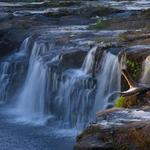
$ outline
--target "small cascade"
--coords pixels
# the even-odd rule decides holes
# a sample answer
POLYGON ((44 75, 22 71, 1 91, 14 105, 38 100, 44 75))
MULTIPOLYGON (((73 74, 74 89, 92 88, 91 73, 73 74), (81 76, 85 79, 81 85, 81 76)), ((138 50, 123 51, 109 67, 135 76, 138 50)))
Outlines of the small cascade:
POLYGON ((22 119, 27 119, 27 121, 31 121, 35 120, 35 121, 39 119, 40 118, 44 117, 45 105, 45 96, 47 77, 47 69, 44 65, 40 56, 41 55, 47 52, 47 48, 44 43, 40 44, 37 44, 39 43, 35 42, 32 50, 29 62, 29 68, 28 66, 27 76, 25 82, 22 87, 20 91, 19 90, 19 95, 17 96, 17 100, 18 100, 16 109, 19 114, 25 118, 22 119))
POLYGON ((19 100, 18 106, 17 106, 20 111, 19 112, 26 116, 26 115, 31 116, 36 114, 39 115, 43 115, 44 113, 44 98, 45 94, 46 76, 46 70, 39 61, 35 61, 29 68, 27 77, 24 85, 23 88, 20 93, 18 98, 19 100))
POLYGON ((28 48, 30 42, 30 38, 28 38, 24 40, 18 52, 16 52, 8 56, 3 60, 0 63, 0 86, 1 84, 0 92, 0 103, 5 103, 5 102, 10 100, 13 95, 13 93, 15 93, 17 88, 19 85, 19 84, 23 79, 23 77, 25 73, 27 64, 26 60, 26 56, 28 48))
POLYGON ((67 122, 72 126, 82 127, 87 123, 91 121, 94 117, 96 112, 99 110, 106 108, 109 103, 112 104, 116 98, 116 97, 111 98, 111 103, 107 98, 108 96, 115 91, 119 91, 120 89, 120 85, 121 75, 120 66, 118 61, 118 57, 114 55, 109 52, 104 52, 103 57, 103 59, 99 62, 101 63, 101 67, 97 76, 97 89, 96 86, 96 81, 92 78, 91 74, 95 59, 95 53, 97 49, 97 47, 93 47, 89 52, 86 57, 81 68, 79 69, 72 69, 66 70, 63 74, 63 79, 59 87, 59 91, 55 100, 57 103, 58 108, 56 109, 58 113, 56 114, 59 118, 65 122, 67 122))
POLYGON ((150 84, 150 57, 147 57, 143 63, 143 71, 142 76, 140 82, 143 84, 150 84))
POLYGON ((4 103, 6 100, 8 96, 8 89, 7 91, 9 84, 9 74, 8 76, 9 63, 7 62, 3 62, 5 63, 1 63, 0 66, 0 82, 1 86, 0 91, 0 103, 4 103))
POLYGON ((109 52, 108 53, 104 52, 103 57, 101 61, 101 68, 97 76, 97 86, 95 102, 95 109, 94 111, 96 112, 100 110, 104 109, 108 106, 109 102, 111 105, 112 102, 112 105, 115 99, 117 98, 115 97, 111 97, 111 103, 108 98, 109 96, 109 95, 115 91, 120 91, 121 79, 121 73, 120 66, 118 61, 118 57, 114 55, 109 52))
POLYGON ((60 110, 61 110, 59 114, 58 113, 59 118, 68 123, 69 125, 74 126, 76 126, 75 125, 79 127, 85 123, 89 121, 90 117, 90 110, 91 110, 93 105, 92 102, 94 81, 91 79, 86 75, 80 70, 67 70, 64 74, 63 76, 66 78, 65 80, 61 82, 58 94, 56 101, 58 101, 58 103, 60 110))
POLYGON ((95 55, 97 48, 97 46, 96 46, 92 48, 89 52, 84 61, 81 69, 87 74, 92 72, 94 63, 95 55))
POLYGON ((60 116, 58 117, 69 124, 68 125, 81 127, 82 126, 90 120, 91 116, 91 111, 93 107, 94 93, 94 81, 90 75, 90 72, 91 74, 94 63, 94 59, 97 46, 95 46, 90 50, 83 63, 81 68, 79 69, 70 69, 65 71, 62 76, 63 80, 61 81, 58 93, 58 96, 56 97, 56 101, 58 101, 58 109, 61 110, 59 114, 56 115, 60 116))
POLYGON ((30 45, 31 37, 27 37, 23 42, 20 47, 19 52, 16 54, 20 54, 21 56, 21 54, 26 56, 28 53, 28 52, 30 45))

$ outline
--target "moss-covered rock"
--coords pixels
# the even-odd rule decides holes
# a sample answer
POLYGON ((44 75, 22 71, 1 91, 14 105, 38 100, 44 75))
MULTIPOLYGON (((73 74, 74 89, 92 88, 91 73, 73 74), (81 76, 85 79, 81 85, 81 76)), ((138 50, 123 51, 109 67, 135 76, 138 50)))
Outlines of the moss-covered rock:
POLYGON ((125 99, 125 97, 124 96, 120 96, 115 102, 115 107, 124 107, 125 99))
POLYGON ((130 96, 120 96, 115 102, 115 107, 122 107, 129 108, 141 106, 143 102, 143 106, 144 105, 144 101, 140 100, 138 96, 139 95, 132 95, 130 96))

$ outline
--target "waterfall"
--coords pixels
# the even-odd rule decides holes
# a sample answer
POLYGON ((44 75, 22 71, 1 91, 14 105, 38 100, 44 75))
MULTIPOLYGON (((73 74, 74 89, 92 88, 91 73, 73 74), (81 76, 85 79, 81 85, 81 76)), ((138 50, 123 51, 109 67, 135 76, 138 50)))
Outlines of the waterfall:
POLYGON ((108 53, 104 52, 103 57, 101 61, 101 68, 97 76, 97 87, 95 101, 95 112, 99 110, 105 109, 108 105, 110 103, 115 101, 116 97, 111 97, 111 101, 109 102, 108 96, 115 91, 120 91, 121 79, 121 73, 120 66, 118 61, 118 57, 114 55, 109 52, 108 53))
POLYGON ((94 63, 94 58, 97 47, 95 47, 91 49, 87 55, 83 63, 81 68, 77 69, 69 69, 64 72, 62 78, 65 79, 61 81, 58 93, 56 99, 58 107, 59 106, 58 110, 61 110, 58 115, 60 119, 72 126, 82 127, 84 124, 85 123, 89 121, 91 117, 91 112, 93 105, 93 100, 94 84, 94 80, 90 77, 89 73, 91 73, 94 63))
POLYGON ((47 52, 47 48, 45 45, 45 44, 35 42, 33 47, 32 50, 29 62, 29 68, 28 66, 27 76, 23 85, 20 91, 19 90, 19 94, 17 97, 17 105, 16 110, 17 108, 17 113, 23 117, 22 120, 33 121, 39 121, 40 118, 44 119, 45 103, 45 96, 47 77, 47 68, 44 64, 40 55, 41 55, 46 52, 47 52))
POLYGON ((143 63, 143 71, 142 76, 140 80, 141 83, 144 84, 150 84, 150 57, 147 57, 143 63))
POLYGON ((112 97, 110 103, 107 98, 109 95, 115 91, 119 91, 120 89, 120 85, 121 75, 120 66, 118 60, 118 56, 113 55, 109 52, 104 52, 103 57, 103 59, 99 62, 101 63, 101 67, 96 78, 97 78, 97 89, 94 88, 96 88, 96 84, 94 79, 92 78, 91 74, 94 63, 95 56, 97 48, 98 47, 93 47, 89 52, 86 57, 80 69, 70 69, 65 71, 63 75, 64 79, 66 79, 61 82, 59 89, 58 95, 56 100, 57 102, 58 107, 59 105, 58 111, 61 110, 58 115, 63 121, 68 122, 73 126, 75 125, 79 127, 81 127, 86 123, 90 121, 94 118, 96 112, 99 110, 106 108, 109 103, 112 104, 116 98, 117 97, 112 97))
POLYGON ((17 88, 19 84, 22 80, 25 73, 27 63, 25 62, 26 60, 26 56, 28 48, 30 42, 30 38, 26 38, 23 42, 19 50, 12 54, 6 57, 5 59, 1 60, 0 65, 0 86, 1 84, 0 93, 0 103, 4 103, 10 100, 12 96, 12 93, 15 93, 17 88), (17 84, 16 82, 17 80, 17 84))
POLYGON ((9 77, 7 73, 8 73, 9 63, 8 62, 4 62, 0 64, 0 86, 1 84, 0 93, 0 101, 1 103, 5 102, 8 96, 7 93, 8 90, 7 89, 9 85, 9 77))
POLYGON ((96 64, 100 67, 98 72, 95 73, 95 77, 93 77, 93 73, 95 65, 95 56, 100 53, 95 53, 99 50, 97 46, 93 47, 87 54, 79 69, 71 68, 64 69, 60 68, 63 55, 62 53, 55 55, 51 54, 52 47, 50 45, 39 39, 34 40, 32 44, 30 38, 27 38, 22 44, 19 51, 16 52, 12 55, 7 57, 0 65, 0 73, 1 71, 0 80, 1 85, 0 94, 0 98, 2 102, 10 93, 9 89, 13 89, 11 92, 16 100, 16 104, 14 113, 17 114, 18 118, 17 120, 27 123, 33 123, 44 124, 50 116, 62 122, 60 123, 65 125, 65 126, 81 128, 87 123, 93 120, 93 118, 98 110, 106 108, 108 104, 113 102, 116 97, 111 98, 111 101, 107 98, 111 92, 120 90, 120 77, 121 75, 118 61, 118 57, 114 55, 109 52, 103 52, 103 56, 101 60, 97 60, 96 64), (21 63, 26 65, 23 67, 17 67, 21 63), (14 86, 17 80, 20 86, 14 86), (21 75, 24 74, 24 77, 21 75))
POLYGON ((44 102, 46 77, 46 70, 39 61, 34 61, 33 64, 31 64, 29 68, 27 77, 22 89, 19 95, 18 99, 19 101, 18 106, 17 106, 20 111, 18 112, 25 114, 23 115, 27 115, 31 116, 35 114, 39 115, 43 115, 44 113, 44 102))
POLYGON ((21 115, 24 118, 20 118, 24 121, 39 120, 40 116, 42 119, 45 115, 45 113, 55 114, 55 117, 60 119, 72 126, 82 124, 89 120, 90 110, 93 106, 92 101, 92 95, 94 82, 89 74, 93 68, 94 62, 94 58, 97 47, 92 48, 86 57, 81 68, 77 69, 69 69, 64 71, 61 76, 58 82, 59 77, 58 72, 56 72, 50 64, 55 62, 61 60, 61 56, 57 56, 46 62, 43 61, 42 54, 45 54, 47 50, 45 44, 40 44, 35 42, 33 47, 31 53, 27 75, 26 79, 17 97, 17 113, 21 115), (44 106, 47 104, 49 106, 44 106), (49 98, 47 97, 52 96, 49 98))
POLYGON ((81 69, 87 74, 87 73, 92 72, 93 67, 94 63, 95 55, 97 48, 97 46, 96 46, 92 48, 87 55, 84 61, 81 69))

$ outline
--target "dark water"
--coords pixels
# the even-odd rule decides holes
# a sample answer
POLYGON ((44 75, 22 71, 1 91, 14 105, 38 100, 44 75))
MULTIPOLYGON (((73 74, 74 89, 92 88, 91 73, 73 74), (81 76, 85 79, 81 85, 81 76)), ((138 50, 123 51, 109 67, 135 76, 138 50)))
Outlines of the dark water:
POLYGON ((27 125, 14 122, 14 118, 11 116, 7 114, 5 110, 0 109, 0 150, 69 150, 73 149, 73 147, 75 140, 75 134, 76 134, 74 130, 68 129, 65 130, 61 129, 51 126, 41 126, 27 125))

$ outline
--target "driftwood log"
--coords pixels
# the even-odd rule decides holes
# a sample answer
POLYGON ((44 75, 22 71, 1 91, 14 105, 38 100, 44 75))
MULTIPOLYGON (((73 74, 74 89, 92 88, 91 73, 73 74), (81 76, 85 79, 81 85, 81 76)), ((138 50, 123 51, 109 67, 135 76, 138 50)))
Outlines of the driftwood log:
MULTIPOLYGON (((122 74, 125 79, 127 82, 129 86, 129 89, 126 91, 120 92, 121 95, 125 96, 129 96, 135 94, 139 94, 137 93, 141 94, 139 93, 144 93, 150 90, 150 85, 137 83, 133 80, 128 71, 125 69, 126 70, 122 70, 122 74)), ((150 61, 150 56, 147 56, 146 60, 150 61)))
POLYGON ((133 95, 139 93, 144 93, 150 90, 150 86, 148 86, 144 84, 139 84, 134 81, 126 70, 122 70, 122 74, 125 79, 127 82, 129 86, 129 89, 126 91, 120 92, 120 94, 124 96, 128 96, 133 95))
MULTIPOLYGON (((122 75, 127 82, 127 83, 129 87, 130 88, 126 91, 115 91, 111 94, 108 96, 110 97, 114 95, 119 94, 122 96, 129 96, 139 94, 143 94, 147 92, 148 91, 150 91, 150 85, 145 84, 137 83, 133 80, 129 73, 126 69, 123 69, 121 73, 122 73, 122 75)), ((150 57, 149 55, 146 59, 150 57)), ((150 62, 150 59, 149 60, 150 62)))

